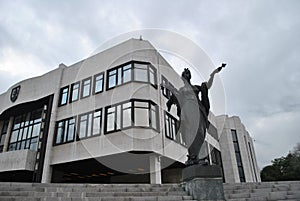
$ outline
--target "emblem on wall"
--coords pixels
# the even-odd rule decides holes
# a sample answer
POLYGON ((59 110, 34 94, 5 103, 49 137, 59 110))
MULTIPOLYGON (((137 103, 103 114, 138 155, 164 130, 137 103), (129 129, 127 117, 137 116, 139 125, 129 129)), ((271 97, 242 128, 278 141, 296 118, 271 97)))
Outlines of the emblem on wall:
POLYGON ((14 102, 17 100, 21 86, 20 85, 12 89, 11 93, 10 98, 11 101, 14 102))

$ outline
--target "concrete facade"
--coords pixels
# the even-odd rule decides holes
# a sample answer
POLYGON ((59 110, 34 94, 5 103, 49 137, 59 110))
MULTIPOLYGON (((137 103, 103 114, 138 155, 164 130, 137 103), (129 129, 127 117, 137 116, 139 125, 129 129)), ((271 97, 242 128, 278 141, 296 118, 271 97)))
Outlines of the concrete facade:
POLYGON ((257 163, 256 157, 253 144, 253 141, 245 127, 238 116, 229 117, 228 115, 222 115, 216 117, 218 132, 220 135, 220 146, 222 158, 223 168, 225 180, 226 183, 255 182, 261 182, 260 173, 257 163), (233 138, 236 133, 237 141, 233 138))
MULTIPOLYGON (((157 183, 180 182, 178 174, 183 167, 186 160, 187 149, 180 135, 170 135, 175 132, 174 122, 178 120, 175 106, 170 112, 166 112, 166 103, 167 99, 164 94, 164 89, 160 87, 163 78, 177 88, 181 87, 183 83, 180 77, 168 63, 148 41, 131 39, 70 66, 61 64, 55 69, 41 76, 22 81, 9 88, 6 93, 0 95, 0 133, 4 140, 4 147, 0 157, 0 161, 7 161, 9 156, 12 161, 0 167, 0 181, 2 172, 9 171, 13 176, 16 170, 30 170, 34 176, 34 181, 46 183, 53 182, 100 182, 104 183, 117 182, 136 182, 157 183), (12 160, 19 157, 26 158, 25 162, 16 161, 12 160), (12 101, 16 89, 19 89, 17 99, 12 101), (33 164, 29 169, 27 164, 33 164), (34 151, 23 151, 30 149, 34 151)), ((218 155, 221 149, 218 139, 217 118, 211 113, 209 119, 211 126, 206 137, 206 142, 200 154, 204 157, 208 155, 209 163, 221 165, 218 155)))

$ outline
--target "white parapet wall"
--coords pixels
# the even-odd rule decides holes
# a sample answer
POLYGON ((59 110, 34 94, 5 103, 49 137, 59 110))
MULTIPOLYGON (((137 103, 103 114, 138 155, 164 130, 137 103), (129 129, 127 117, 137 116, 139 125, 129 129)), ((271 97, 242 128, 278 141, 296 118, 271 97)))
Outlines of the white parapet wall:
POLYGON ((11 151, 3 153, 0 154, 0 172, 10 171, 21 170, 27 170, 32 171, 34 170, 34 166, 36 154, 36 151, 28 150, 20 150, 16 151, 11 151))

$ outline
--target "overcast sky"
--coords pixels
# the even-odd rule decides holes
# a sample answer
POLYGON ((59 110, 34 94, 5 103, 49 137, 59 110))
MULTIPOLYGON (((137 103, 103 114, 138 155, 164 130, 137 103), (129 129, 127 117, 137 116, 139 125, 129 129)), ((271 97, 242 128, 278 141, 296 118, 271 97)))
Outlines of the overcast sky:
POLYGON ((150 0, 138 0, 134 1, 126 0, 88 1, 63 1, 17 0, 11 1, 0 0, 0 93, 4 92, 13 84, 21 80, 45 73, 55 68, 61 63, 69 65, 85 58, 95 51, 103 42, 123 33, 141 29, 160 29, 172 31, 188 38, 194 42, 207 53, 216 66, 225 60, 229 65, 220 76, 224 87, 226 98, 226 114, 239 116, 254 140, 258 162, 261 168, 270 163, 272 159, 286 155, 300 140, 300 13, 300 0, 250 0, 222 1, 206 0, 185 1, 167 0, 162 1, 150 0))

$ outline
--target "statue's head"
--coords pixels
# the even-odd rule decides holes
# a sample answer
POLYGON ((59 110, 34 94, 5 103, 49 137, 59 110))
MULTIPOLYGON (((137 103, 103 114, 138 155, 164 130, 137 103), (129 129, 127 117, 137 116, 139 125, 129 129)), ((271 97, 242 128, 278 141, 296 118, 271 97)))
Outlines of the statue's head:
POLYGON ((182 79, 183 77, 186 81, 190 82, 191 77, 191 73, 189 69, 188 68, 184 68, 184 71, 182 73, 182 79))

